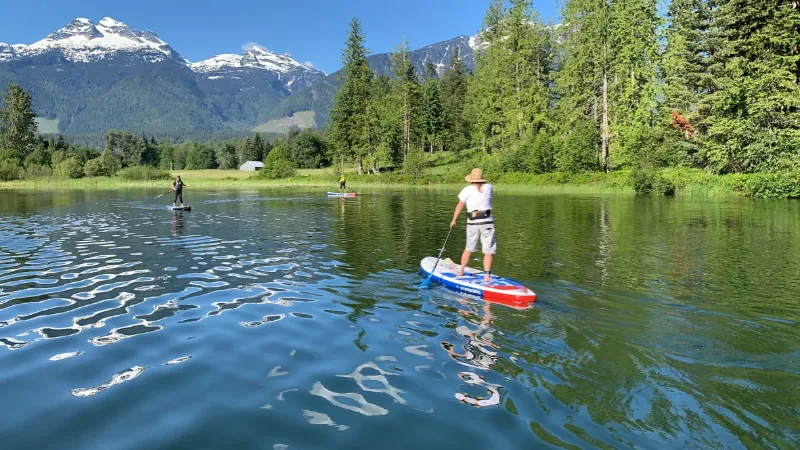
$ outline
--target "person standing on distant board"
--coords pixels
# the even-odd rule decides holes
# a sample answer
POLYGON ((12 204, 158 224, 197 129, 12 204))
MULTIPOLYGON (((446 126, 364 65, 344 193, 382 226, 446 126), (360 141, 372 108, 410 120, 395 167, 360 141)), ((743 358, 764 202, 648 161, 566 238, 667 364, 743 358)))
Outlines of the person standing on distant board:
POLYGON ((342 174, 339 180, 340 188, 341 191, 344 191, 346 188, 346 179, 343 173, 342 174))
POLYGON ((180 176, 177 176, 174 182, 173 181, 172 189, 174 192, 173 207, 175 207, 178 200, 180 200, 181 207, 185 207, 184 206, 182 195, 182 191, 184 187, 189 187, 183 183, 180 176))
POLYGON ((477 251, 478 240, 480 240, 484 257, 484 282, 491 282, 491 268, 493 260, 493 256, 496 252, 496 245, 494 225, 492 213, 492 185, 487 183, 480 168, 475 168, 464 180, 471 184, 464 188, 458 196, 459 200, 455 210, 451 224, 451 228, 456 226, 461 211, 466 205, 467 213, 467 237, 466 248, 462 255, 458 277, 463 276, 472 252, 477 251))

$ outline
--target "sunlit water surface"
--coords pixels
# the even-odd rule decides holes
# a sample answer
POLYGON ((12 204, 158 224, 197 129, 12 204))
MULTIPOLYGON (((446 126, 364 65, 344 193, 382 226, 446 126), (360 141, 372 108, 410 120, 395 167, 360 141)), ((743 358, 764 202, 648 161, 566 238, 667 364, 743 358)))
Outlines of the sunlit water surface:
MULTIPOLYGON (((452 191, 375 192, 353 200, 327 199, 321 191, 263 191, 191 192, 192 212, 170 212, 155 191, 36 193, 0 193, 0 434, 3 448, 79 448, 83 449, 204 448, 310 449, 323 448, 457 448, 461 449, 580 448, 794 448, 800 438, 800 281, 800 206, 795 202, 582 196, 530 196, 496 193, 495 210, 500 250, 494 272, 520 280, 538 293, 539 301, 527 312, 494 306, 435 287, 419 289, 418 262, 441 246, 455 201, 452 191)), ((464 242, 463 224, 451 240, 446 255, 457 259, 464 242)))

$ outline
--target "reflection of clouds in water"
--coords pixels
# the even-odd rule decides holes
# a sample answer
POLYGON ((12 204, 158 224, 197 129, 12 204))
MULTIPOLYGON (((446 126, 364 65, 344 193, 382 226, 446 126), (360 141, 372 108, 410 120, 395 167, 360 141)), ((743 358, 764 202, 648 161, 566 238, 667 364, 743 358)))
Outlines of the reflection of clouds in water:
POLYGON ((308 422, 309 424, 316 425, 326 425, 337 428, 341 431, 346 431, 349 427, 345 425, 338 425, 326 414, 308 410, 304 410, 303 413, 304 417, 308 422))
POLYGON ((278 401, 285 401, 284 394, 288 394, 287 393, 299 391, 299 389, 289 389, 287 390, 281 391, 276 398, 277 398, 278 401))
POLYGON ((325 388, 318 380, 314 385, 310 393, 324 398, 334 405, 341 408, 369 416, 384 415, 388 414, 388 410, 374 404, 368 402, 361 394, 353 393, 336 393, 325 388), (337 400, 337 398, 349 399, 358 403, 358 406, 343 403, 337 400))
MULTIPOLYGON (((72 395, 79 397, 85 397, 92 396, 112 387, 134 379, 141 375, 147 368, 139 366, 134 366, 134 367, 124 370, 116 374, 107 382, 95 387, 87 388, 78 388, 71 391, 72 395)), ((176 358, 160 365, 161 366, 174 366, 190 360, 192 356, 185 356, 183 357, 176 358)))
POLYGON ((94 395, 116 385, 136 378, 145 371, 144 367, 135 366, 125 370, 114 375, 111 380, 96 387, 88 388, 74 389, 71 391, 73 396, 80 397, 85 397, 94 395))
POLYGON ((52 361, 58 361, 78 356, 83 353, 79 351, 75 352, 65 353, 55 355, 48 360, 52 361))
POLYGON ((340 375, 338 376, 354 379, 361 389, 367 392, 371 392, 384 393, 390 396, 396 401, 401 404, 406 404, 406 401, 398 394, 406 392, 390 385, 385 375, 396 376, 396 374, 385 371, 372 362, 367 362, 356 368, 353 373, 346 375, 340 375), (380 383, 385 387, 381 389, 371 388, 365 385, 365 381, 372 381, 380 383), (361 372, 366 369, 371 369, 377 371, 378 375, 365 375, 361 372))
POLYGON ((465 372, 463 372, 458 375, 466 383, 473 386, 481 386, 487 389, 489 395, 485 397, 474 397, 468 394, 459 393, 455 394, 455 398, 464 403, 477 407, 496 406, 500 404, 500 395, 499 390, 502 386, 486 382, 484 378, 476 374, 465 372))
POLYGON ((283 368, 279 365, 277 366, 276 366, 269 372, 268 377, 279 377, 289 375, 289 372, 281 370, 283 368))
POLYGON ((405 351, 413 355, 418 356, 424 357, 428 359, 433 359, 433 355, 427 351, 423 350, 429 346, 427 345, 418 345, 414 346, 408 346, 404 348, 405 351))
POLYGON ((171 360, 164 364, 164 365, 168 366, 175 365, 188 361, 192 357, 190 356, 185 356, 187 357, 182 357, 171 360))

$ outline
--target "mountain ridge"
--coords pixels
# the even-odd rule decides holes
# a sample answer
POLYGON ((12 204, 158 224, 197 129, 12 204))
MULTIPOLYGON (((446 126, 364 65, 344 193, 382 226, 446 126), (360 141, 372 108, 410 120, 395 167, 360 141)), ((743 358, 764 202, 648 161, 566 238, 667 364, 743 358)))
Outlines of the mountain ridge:
MULTIPOLYGON (((271 120, 304 117, 299 125, 320 127, 326 123, 338 84, 338 72, 328 75, 291 57, 288 53, 278 54, 256 45, 250 45, 240 54, 222 54, 196 62, 189 61, 152 31, 140 31, 110 17, 105 17, 96 23, 87 18, 78 18, 33 44, 0 44, 0 87, 16 81, 31 93, 35 110, 44 121, 57 126, 60 133, 75 134, 102 132, 108 129, 125 129, 149 132, 203 132, 262 129, 271 120)), ((412 52, 412 59, 422 74, 422 65, 430 61, 442 72, 457 45, 468 67, 472 67, 472 37, 460 36, 451 40, 427 46, 412 52)), ((391 69, 390 53, 370 55, 369 64, 377 74, 388 74, 391 69)))

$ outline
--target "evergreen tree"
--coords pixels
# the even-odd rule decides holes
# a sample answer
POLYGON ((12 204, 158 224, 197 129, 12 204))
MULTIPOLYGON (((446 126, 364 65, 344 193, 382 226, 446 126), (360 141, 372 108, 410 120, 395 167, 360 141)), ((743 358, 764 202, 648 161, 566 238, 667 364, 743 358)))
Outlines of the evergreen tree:
POLYGON ((0 149, 7 149, 16 151, 23 158, 34 149, 36 142, 37 125, 35 121, 36 116, 32 108, 32 101, 30 95, 17 84, 10 84, 2 95, 2 105, 0 105, 0 149))
POLYGON ((465 120, 464 113, 467 91, 467 71, 461 58, 460 51, 456 48, 447 70, 441 78, 440 89, 445 120, 446 136, 446 146, 451 149, 460 150, 465 149, 468 145, 468 125, 465 120))
POLYGON ((501 131, 505 126, 503 111, 505 107, 502 102, 504 87, 502 81, 504 71, 508 68, 507 63, 504 59, 505 54, 501 45, 504 35, 503 24, 505 20, 506 10, 503 0, 493 0, 489 7, 484 20, 483 29, 479 36, 484 49, 476 55, 476 70, 468 85, 468 91, 465 115, 471 126, 471 135, 474 142, 478 143, 483 151, 487 152, 496 147, 502 145, 501 131))
POLYGON ((611 27, 610 32, 611 58, 608 64, 608 70, 611 75, 609 88, 610 100, 609 126, 612 132, 613 141, 609 143, 612 153, 609 164, 620 166, 644 163, 650 165, 656 164, 652 150, 655 146, 658 85, 658 68, 660 64, 658 45, 661 20, 658 16, 658 0, 616 0, 611 3, 611 27))
MULTIPOLYGON (((658 94, 657 72, 659 61, 658 49, 660 22, 657 12, 657 0, 567 0, 562 15, 567 26, 563 27, 563 62, 558 75, 559 109, 562 134, 566 138, 577 130, 586 130, 580 122, 593 121, 600 131, 600 162, 606 172, 614 165, 629 164, 649 155, 643 152, 655 144, 652 129, 655 125, 656 101, 658 94)), ((582 132, 581 136, 592 137, 593 133, 582 132)), ((589 150, 594 145, 580 145, 589 150)))
POLYGON ((265 154, 265 144, 263 139, 260 133, 256 133, 253 139, 252 144, 252 156, 254 157, 253 161, 263 161, 265 154))
POLYGON ((392 56, 392 68, 395 78, 395 90, 399 107, 402 112, 403 134, 403 145, 404 165, 406 164, 407 156, 418 137, 420 118, 419 111, 420 107, 419 102, 420 98, 419 80, 417 75, 416 68, 411 59, 411 52, 404 40, 395 50, 392 56))
POLYGON ((437 147, 441 148, 443 145, 443 137, 445 126, 444 111, 440 94, 439 83, 434 66, 430 63, 425 66, 426 72, 425 81, 422 87, 421 104, 422 125, 425 141, 423 145, 433 152, 437 147))
POLYGON ((549 126, 549 105, 550 95, 547 85, 550 74, 551 59, 549 41, 549 33, 544 28, 537 14, 532 12, 530 0, 511 0, 506 19, 503 23, 504 37, 499 44, 503 52, 502 59, 507 61, 508 68, 502 81, 504 87, 502 101, 505 106, 505 121, 506 127, 503 131, 509 141, 520 141, 527 133, 535 133, 549 126))
POLYGON ((263 155, 263 141, 260 136, 257 132, 252 138, 247 138, 244 145, 243 150, 242 157, 242 163, 249 161, 262 161, 263 155))
POLYGON ((485 22, 493 24, 490 31, 484 31, 487 47, 478 60, 476 72, 470 91, 471 112, 476 140, 486 150, 498 150, 503 159, 517 161, 521 147, 527 146, 531 136, 551 126, 550 111, 551 94, 549 89, 553 54, 550 33, 542 24, 537 14, 532 11, 530 0, 510 0, 508 9, 502 9, 503 3, 492 3, 485 22))
POLYGON ((372 150, 367 161, 368 166, 373 174, 380 174, 381 167, 398 164, 402 154, 402 111, 397 107, 393 91, 392 80, 387 76, 379 76, 373 80, 367 112, 368 124, 368 140, 369 146, 372 150))
MULTIPOLYGON (((610 52, 610 7, 609 0, 567 0, 562 11, 565 26, 561 28, 563 45, 562 50, 562 61, 557 80, 559 99, 559 121, 562 126, 562 135, 566 143, 596 135, 585 131, 590 127, 586 122, 592 123, 600 130, 601 141, 599 158, 602 166, 607 172, 610 168, 609 151, 610 132, 609 117, 609 86, 611 57, 610 52), (572 137, 578 130, 582 130, 580 134, 572 137)), ((592 143, 585 143, 579 147, 586 150, 596 148, 592 143)))
POLYGON ((58 139, 55 145, 55 150, 67 150, 68 146, 64 139, 63 135, 59 135, 58 139))
POLYGON ((428 61, 424 64, 423 78, 423 82, 427 82, 433 80, 438 80, 439 78, 437 70, 435 65, 432 62, 428 61))
POLYGON ((353 19, 350 24, 350 30, 347 40, 347 45, 343 53, 343 62, 341 86, 334 99, 329 128, 330 140, 333 145, 335 160, 342 161, 346 158, 356 159, 358 166, 359 173, 363 173, 363 158, 368 153, 367 132, 367 118, 366 113, 373 74, 367 62, 367 51, 364 44, 365 38, 358 19, 353 19))
POLYGON ((722 38, 722 56, 724 64, 717 78, 717 89, 710 97, 712 108, 707 119, 708 135, 705 141, 708 161, 713 169, 719 172, 749 172, 775 170, 800 167, 800 51, 800 4, 795 0, 727 0, 719 2, 714 25, 722 38))

